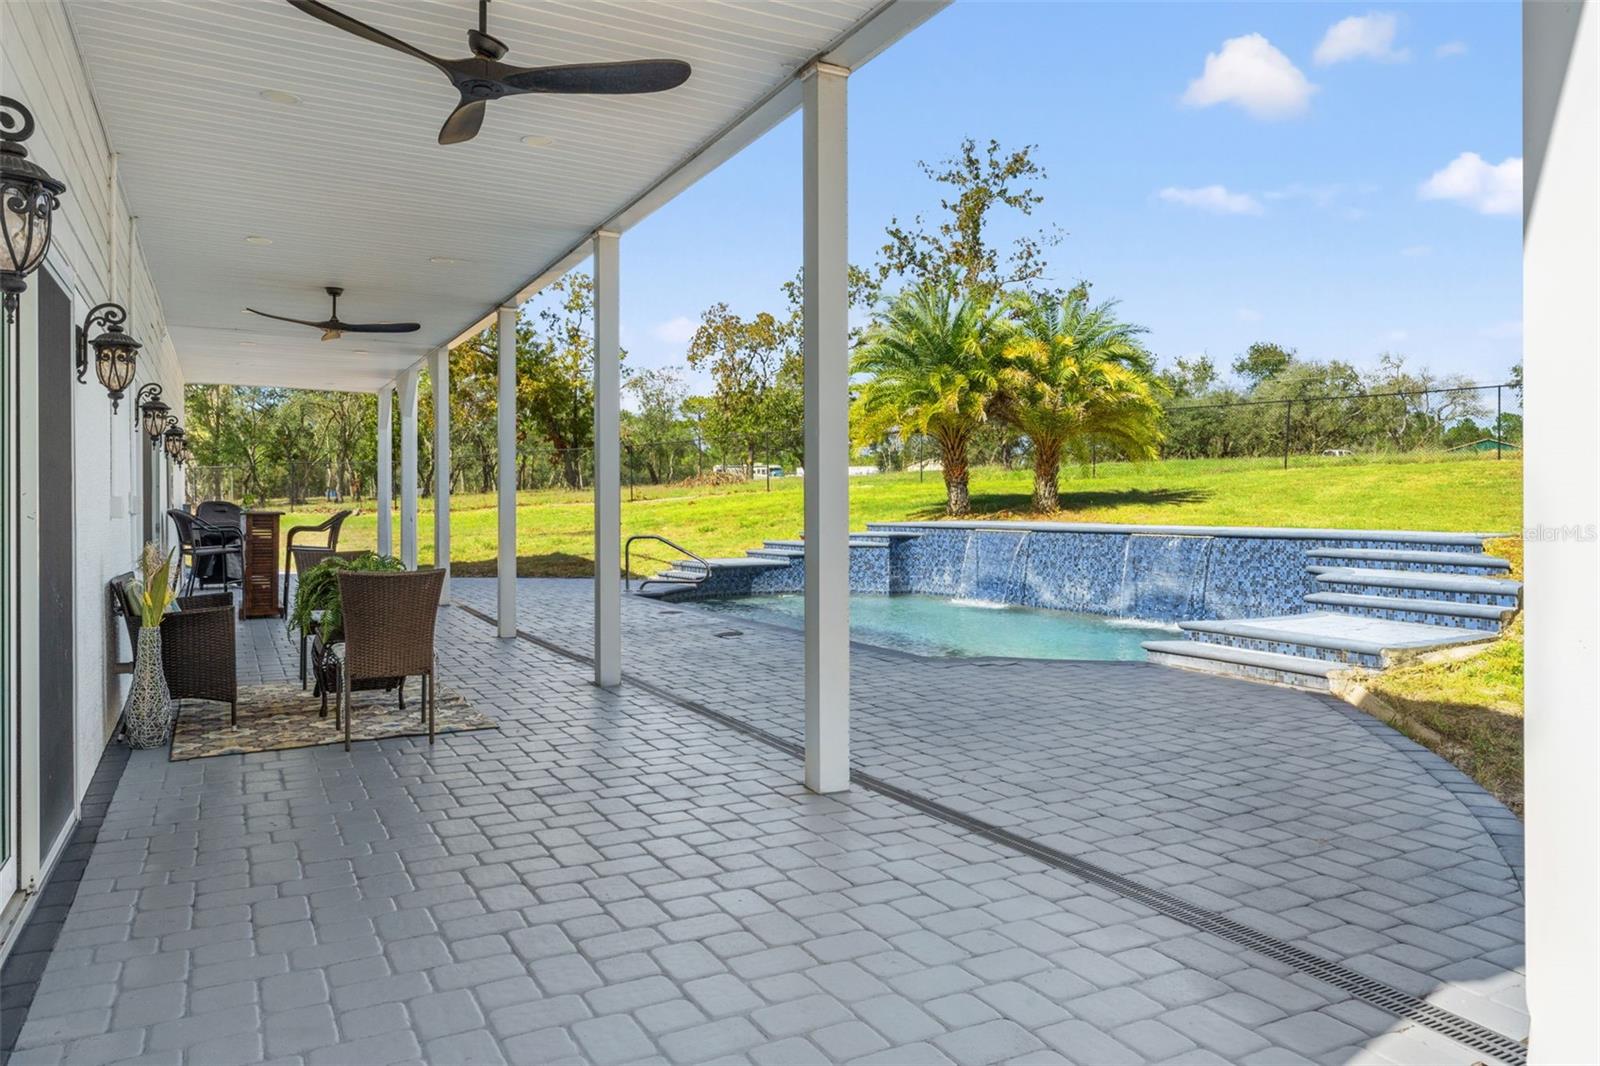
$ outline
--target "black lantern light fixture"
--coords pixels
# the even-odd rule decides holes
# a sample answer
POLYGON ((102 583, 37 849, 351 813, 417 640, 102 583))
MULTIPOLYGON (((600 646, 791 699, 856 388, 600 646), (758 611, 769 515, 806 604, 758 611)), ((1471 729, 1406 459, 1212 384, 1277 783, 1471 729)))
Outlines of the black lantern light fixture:
POLYGON ((21 102, 7 96, 0 96, 0 284, 6 317, 14 321, 19 296, 26 288, 26 279, 42 262, 49 248, 53 215, 67 187, 29 159, 23 144, 35 130, 33 115, 21 102))
POLYGON ((154 447, 160 446, 170 408, 161 398, 163 390, 159 383, 149 383, 142 387, 137 394, 136 399, 141 418, 142 429, 154 447))
POLYGON ((166 453, 169 459, 177 460, 182 455, 186 448, 186 433, 174 418, 164 434, 164 444, 166 453))
POLYGON ((93 363, 98 380, 107 390, 115 412, 135 376, 140 345, 123 329, 128 312, 116 303, 106 302, 91 309, 76 337, 76 365, 78 382, 84 383, 89 366, 89 349, 94 351, 93 363), (89 331, 97 324, 104 327, 104 332, 89 340, 89 331))

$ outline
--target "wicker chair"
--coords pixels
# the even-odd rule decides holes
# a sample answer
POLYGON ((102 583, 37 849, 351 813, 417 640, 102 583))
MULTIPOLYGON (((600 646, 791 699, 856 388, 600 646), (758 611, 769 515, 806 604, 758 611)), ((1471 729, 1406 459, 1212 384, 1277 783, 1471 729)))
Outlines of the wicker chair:
MULTIPOLYGON (((232 595, 226 592, 178 597, 178 611, 165 614, 161 623, 163 669, 171 695, 176 699, 193 698, 229 703, 231 724, 237 724, 237 687, 234 606, 232 595)), ((131 646, 136 649, 143 620, 133 589, 135 576, 129 572, 110 581, 113 611, 124 618, 131 646)), ((121 669, 131 670, 132 663, 118 664, 121 669)))
POLYGON ((186 557, 188 561, 188 575, 185 592, 191 592, 199 577, 201 563, 222 568, 224 590, 231 581, 235 562, 242 574, 243 541, 239 530, 209 525, 183 509, 173 508, 166 512, 174 524, 178 536, 180 565, 186 557))
POLYGON ((297 573, 304 573, 307 567, 301 564, 302 552, 321 552, 319 556, 305 556, 313 559, 312 565, 336 552, 341 526, 353 512, 348 509, 336 513, 327 520, 315 526, 295 526, 286 533, 286 550, 282 591, 282 615, 287 616, 289 600, 290 572, 291 568, 297 573), (324 533, 328 534, 326 545, 321 547, 296 548, 295 541, 296 535, 324 533))
MULTIPOLYGON (((366 553, 362 550, 337 551, 326 547, 293 547, 292 552, 296 576, 303 575, 325 560, 332 557, 351 559, 366 553)), ((313 619, 307 629, 300 632, 299 664, 300 682, 304 690, 307 680, 307 652, 308 642, 317 632, 317 621, 313 619)), ((326 694, 319 682, 317 693, 323 696, 322 716, 326 716, 327 706, 326 694)), ((287 573, 285 587, 285 611, 289 610, 287 573)))
POLYGON ((426 722, 430 746, 435 736, 434 632, 444 576, 442 568, 407 572, 339 572, 343 632, 343 646, 340 655, 340 694, 335 713, 342 709, 345 749, 350 750, 351 712, 349 692, 363 681, 402 679, 419 675, 422 679, 422 715, 426 722))

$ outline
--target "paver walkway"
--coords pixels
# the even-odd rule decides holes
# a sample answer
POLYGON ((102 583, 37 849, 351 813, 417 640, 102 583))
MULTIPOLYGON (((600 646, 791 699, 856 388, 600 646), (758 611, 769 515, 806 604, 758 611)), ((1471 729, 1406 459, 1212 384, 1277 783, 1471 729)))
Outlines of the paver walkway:
MULTIPOLYGON (((803 791, 794 759, 634 684, 612 694, 591 687, 584 666, 524 641, 501 642, 480 618, 449 608, 440 618, 441 677, 502 721, 498 731, 327 748, 171 763, 158 751, 132 754, 18 1042, 14 1062, 702 1062, 1474 1062, 1482 1055, 1263 956, 870 790, 823 798, 803 791)), ((1179 891, 1196 891, 1286 938, 1368 930, 1367 943, 1316 942, 1319 950, 1398 985, 1408 973, 1431 981, 1430 999, 1520 1038, 1520 894, 1477 814, 1477 795, 1383 734, 1324 702, 1240 683, 1126 667, 936 665, 863 652, 856 661, 857 754, 877 773, 1008 825, 1179 891), (1467 916, 1451 934, 1423 924, 1429 904, 1467 916), (1455 864, 1419 862, 1430 847, 1467 856, 1455 864), (1272 889, 1306 897, 1276 900, 1241 896, 1272 889), (1148 741, 1121 717, 1146 713, 1148 741), (1028 757, 1005 775, 994 766, 1017 751, 1028 757), (1191 755, 1174 738, 1186 709, 1191 755), (1182 865, 1202 876, 1161 880, 1182 865), (1272 743, 1295 724, 1311 732, 1272 743), (1355 764, 1358 786, 1338 781, 1355 764)), ((626 610, 630 670, 792 736, 792 635, 775 631, 725 638, 726 622, 631 601, 626 610)), ((525 582, 523 626, 587 651, 587 585, 525 582)), ((295 650, 271 622, 243 627, 240 671, 259 678, 293 677, 295 650)), ((460 598, 487 604, 493 584, 458 580, 460 598)))

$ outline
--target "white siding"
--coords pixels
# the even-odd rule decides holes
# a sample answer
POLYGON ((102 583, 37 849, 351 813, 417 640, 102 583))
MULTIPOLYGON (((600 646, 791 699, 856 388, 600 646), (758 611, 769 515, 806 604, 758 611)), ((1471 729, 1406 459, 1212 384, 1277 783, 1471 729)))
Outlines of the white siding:
MULTIPOLYGON (((130 215, 138 211, 112 182, 114 145, 108 143, 64 8, 58 2, 0 3, 0 92, 21 100, 34 113, 39 129, 27 143, 31 158, 69 185, 56 219, 49 265, 68 285, 78 320, 95 304, 112 299, 129 308, 131 334, 142 343, 139 380, 114 417, 105 393, 91 374, 87 385, 76 387, 74 397, 75 594, 77 731, 76 787, 81 798, 117 718, 126 683, 109 668, 113 657, 128 655, 127 642, 107 608, 106 581, 132 566, 141 537, 140 450, 133 396, 139 384, 161 381, 167 399, 181 419, 183 382, 161 304, 137 240, 129 243, 130 215)), ((39 428, 41 446, 66 446, 48 427, 39 428)))

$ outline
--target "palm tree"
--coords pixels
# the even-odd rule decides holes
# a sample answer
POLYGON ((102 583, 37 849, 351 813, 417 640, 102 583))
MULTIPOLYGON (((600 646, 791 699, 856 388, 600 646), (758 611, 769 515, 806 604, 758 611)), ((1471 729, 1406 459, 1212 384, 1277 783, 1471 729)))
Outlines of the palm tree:
POLYGON ((1162 435, 1159 379, 1154 376, 1152 360, 1137 338, 1146 330, 1116 318, 1114 300, 1091 306, 1085 286, 1060 297, 1019 296, 1011 301, 1011 321, 1002 347, 996 412, 1030 439, 1034 463, 1033 509, 1046 514, 1059 509, 1058 473, 1064 453, 1087 465, 1093 443, 1107 444, 1134 461, 1155 458, 1162 435))
POLYGON ((859 387, 853 414, 857 441, 867 443, 883 440, 897 426, 905 437, 915 432, 931 438, 938 446, 946 490, 946 513, 953 516, 970 512, 967 449, 973 434, 985 420, 998 387, 999 310, 987 294, 962 292, 949 284, 929 282, 903 291, 865 334, 852 359, 852 373, 869 377, 859 387))

